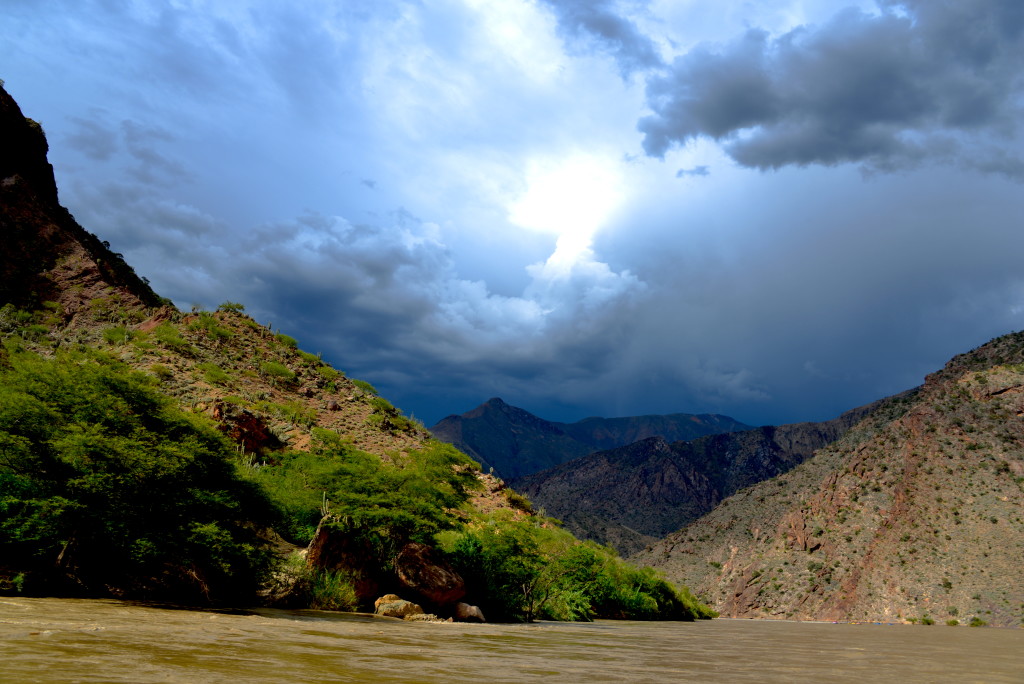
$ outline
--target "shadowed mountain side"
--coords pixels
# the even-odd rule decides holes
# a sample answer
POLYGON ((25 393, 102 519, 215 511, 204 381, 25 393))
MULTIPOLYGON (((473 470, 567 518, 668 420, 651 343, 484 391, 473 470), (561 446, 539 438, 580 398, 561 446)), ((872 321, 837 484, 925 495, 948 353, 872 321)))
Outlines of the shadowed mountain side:
POLYGON ((492 467, 497 475, 507 479, 524 476, 581 457, 599 450, 623 446, 649 437, 660 436, 667 441, 690 440, 704 435, 740 430, 750 427, 728 417, 710 414, 680 414, 609 418, 590 417, 571 424, 544 420, 522 409, 509 405, 499 398, 493 398, 469 412, 444 418, 430 429, 436 438, 450 443, 480 462, 485 469, 492 467))
POLYGON ((815 450, 835 440, 877 406, 873 404, 850 411, 831 421, 766 427, 698 438, 691 441, 670 444, 658 436, 616 449, 601 451, 541 472, 512 480, 510 484, 555 518, 560 518, 575 535, 615 546, 622 553, 633 553, 647 545, 649 539, 662 537, 710 511, 719 501, 740 489, 785 472, 811 456, 815 450))
POLYGON ((736 493, 705 516, 633 557, 651 564, 676 581, 685 580, 725 616, 878 621, 918 620, 1018 626, 1024 623, 1024 587, 1020 580, 1020 559, 1024 557, 1024 333, 1014 333, 953 359, 914 395, 892 398, 840 439, 788 473, 736 493))

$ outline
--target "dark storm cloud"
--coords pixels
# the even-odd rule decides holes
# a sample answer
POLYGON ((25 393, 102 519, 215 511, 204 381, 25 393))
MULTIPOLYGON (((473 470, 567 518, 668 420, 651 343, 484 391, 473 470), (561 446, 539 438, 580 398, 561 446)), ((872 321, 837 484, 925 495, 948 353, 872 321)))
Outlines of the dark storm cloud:
POLYGON ((1016 0, 981 0, 969 3, 911 1, 880 3, 884 11, 878 16, 847 8, 821 27, 801 27, 777 38, 755 29, 725 47, 701 46, 677 58, 666 73, 650 78, 647 91, 651 114, 638 122, 647 154, 661 158, 672 147, 705 135, 721 142, 728 154, 744 166, 763 169, 794 165, 861 163, 868 169, 889 170, 916 165, 924 160, 956 161, 980 170, 1021 177, 1019 160, 986 150, 983 143, 1014 137, 1021 114, 1021 65, 1024 61, 1024 4, 1016 0))
POLYGON ((69 117, 74 130, 66 136, 66 141, 69 146, 95 161, 107 161, 119 150, 119 144, 117 131, 106 125, 100 120, 102 113, 95 110, 90 118, 69 117))
POLYGON ((189 175, 184 166, 158 149, 161 145, 175 142, 175 136, 158 127, 142 125, 134 121, 126 120, 120 124, 126 148, 129 154, 135 161, 134 174, 139 181, 149 184, 164 184, 170 181, 183 181, 188 179, 189 175))
POLYGON ((554 10, 560 31, 566 38, 578 40, 589 38, 615 59, 623 76, 663 65, 654 42, 637 28, 635 24, 619 14, 610 0, 542 0, 554 10))

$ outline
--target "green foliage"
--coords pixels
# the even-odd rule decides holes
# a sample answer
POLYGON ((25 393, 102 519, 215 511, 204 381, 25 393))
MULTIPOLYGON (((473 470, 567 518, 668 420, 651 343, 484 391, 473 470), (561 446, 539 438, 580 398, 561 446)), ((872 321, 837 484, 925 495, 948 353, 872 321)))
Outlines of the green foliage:
POLYGON ((124 325, 111 327, 103 330, 102 335, 104 340, 109 344, 126 344, 134 337, 134 333, 124 325))
POLYGON ((157 326, 153 331, 153 336, 158 343, 165 348, 180 354, 187 354, 191 353, 191 346, 181 335, 177 328, 168 322, 164 322, 157 326))
POLYGON ((351 382, 359 389, 365 393, 372 395, 377 395, 378 393, 375 387, 369 383, 365 381, 356 379, 352 379, 351 382))
POLYGON ((369 550, 381 568, 388 565, 401 545, 409 541, 429 541, 435 532, 454 527, 458 519, 454 511, 465 503, 471 490, 478 486, 468 458, 449 445, 434 441, 390 463, 349 446, 336 433, 313 427, 312 452, 290 452, 283 454, 277 464, 253 470, 249 476, 264 486, 283 511, 287 523, 281 533, 296 543, 308 543, 324 514, 330 514, 332 527, 345 533, 353 542, 369 550))
POLYGON ((975 616, 970 619, 969 624, 970 627, 982 627, 987 625, 988 623, 977 616, 975 616))
POLYGON ((241 303, 229 301, 225 301, 218 306, 217 311, 233 313, 243 313, 245 310, 245 306, 241 303))
POLYGON ((504 497, 511 507, 527 513, 533 513, 534 511, 532 503, 527 497, 509 488, 505 488, 501 492, 504 497))
POLYGON ((698 602, 684 589, 677 589, 648 568, 639 569, 627 564, 606 548, 576 540, 572 535, 538 518, 520 520, 503 511, 473 522, 463 530, 438 535, 437 542, 466 581, 471 595, 482 597, 481 607, 488 616, 498 620, 531 621, 537 618, 564 620, 588 620, 597 617, 690 620, 715 616, 712 611, 698 602))
POLYGON ((289 383, 294 382, 297 377, 295 373, 281 363, 269 361, 260 364, 260 369, 263 374, 269 377, 272 382, 279 382, 289 383))
POLYGON ((358 599, 351 575, 343 570, 336 571, 316 569, 311 571, 309 581, 309 607, 320 610, 343 611, 355 611, 358 607, 358 599))
POLYGON ((153 364, 150 368, 151 371, 157 379, 157 380, 162 382, 171 379, 174 375, 173 370, 167 366, 162 364, 153 364))
POLYGON ((372 413, 367 419, 368 424, 383 431, 392 433, 402 431, 411 434, 415 434, 421 426, 414 421, 404 416, 387 400, 379 396, 375 396, 370 399, 370 404, 372 408, 372 413))
POLYGON ((957 626, 959 625, 959 621, 954 618, 946 620, 946 625, 949 626, 957 626))
POLYGON ((210 338, 217 342, 221 342, 231 338, 234 334, 230 329, 220 324, 215 316, 211 312, 200 311, 196 319, 188 325, 191 330, 200 330, 205 331, 210 338))
POLYGON ((297 401, 287 401, 282 403, 278 403, 266 401, 260 401, 255 404, 256 409, 272 414, 295 425, 311 426, 316 422, 317 416, 317 411, 297 401))
POLYGON ((179 601, 234 600, 249 596, 270 567, 272 555, 255 531, 275 521, 274 507, 260 491, 237 477, 229 459, 234 450, 214 428, 200 418, 183 413, 153 389, 148 378, 114 363, 67 357, 50 362, 24 354, 11 357, 9 367, 0 372, 0 557, 8 570, 24 573, 26 590, 99 594, 115 592, 133 596, 169 598, 179 601))
POLYGON ((316 373, 324 380, 328 382, 333 382, 343 375, 342 373, 331 367, 326 365, 321 365, 316 368, 316 373))
POLYGON ((310 365, 316 365, 320 363, 320 358, 318 355, 309 353, 304 351, 300 349, 296 349, 296 353, 305 364, 310 365))
POLYGON ((286 347, 296 349, 298 345, 298 343, 296 339, 282 333, 278 333, 275 335, 275 339, 286 347))
POLYGON ((32 312, 21 310, 9 302, 0 308, 0 334, 9 334, 17 332, 27 326, 30 325, 34 318, 32 312))
POLYGON ((215 363, 209 362, 197 364, 197 369, 202 372, 203 379, 208 383, 217 385, 226 386, 230 384, 232 379, 231 376, 215 363))

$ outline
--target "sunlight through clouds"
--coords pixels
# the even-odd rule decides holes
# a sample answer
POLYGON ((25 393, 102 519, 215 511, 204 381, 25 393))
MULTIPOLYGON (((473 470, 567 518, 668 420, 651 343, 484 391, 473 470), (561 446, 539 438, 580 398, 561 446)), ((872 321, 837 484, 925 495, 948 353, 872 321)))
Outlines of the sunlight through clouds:
POLYGON ((509 206, 509 220, 520 227, 557 235, 556 250, 547 261, 544 270, 550 275, 567 274, 579 260, 592 257, 591 248, 594 236, 624 199, 622 178, 616 166, 601 156, 578 154, 563 160, 531 163, 527 173, 526 191, 509 206))

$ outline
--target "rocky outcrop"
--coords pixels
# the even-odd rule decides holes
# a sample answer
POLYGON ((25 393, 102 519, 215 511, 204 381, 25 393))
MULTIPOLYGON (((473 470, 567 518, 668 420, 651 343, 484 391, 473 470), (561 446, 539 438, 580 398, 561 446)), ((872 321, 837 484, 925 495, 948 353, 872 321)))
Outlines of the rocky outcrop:
POLYGON ((456 602, 467 594, 464 580, 432 547, 419 543, 408 543, 399 553, 395 561, 395 571, 400 586, 433 606, 447 606, 456 602))
POLYGON ((247 454, 262 455, 269 451, 280 449, 283 445, 281 441, 267 424, 265 420, 251 411, 221 400, 216 400, 213 405, 212 416, 219 424, 218 429, 225 433, 233 442, 241 446, 247 454))

